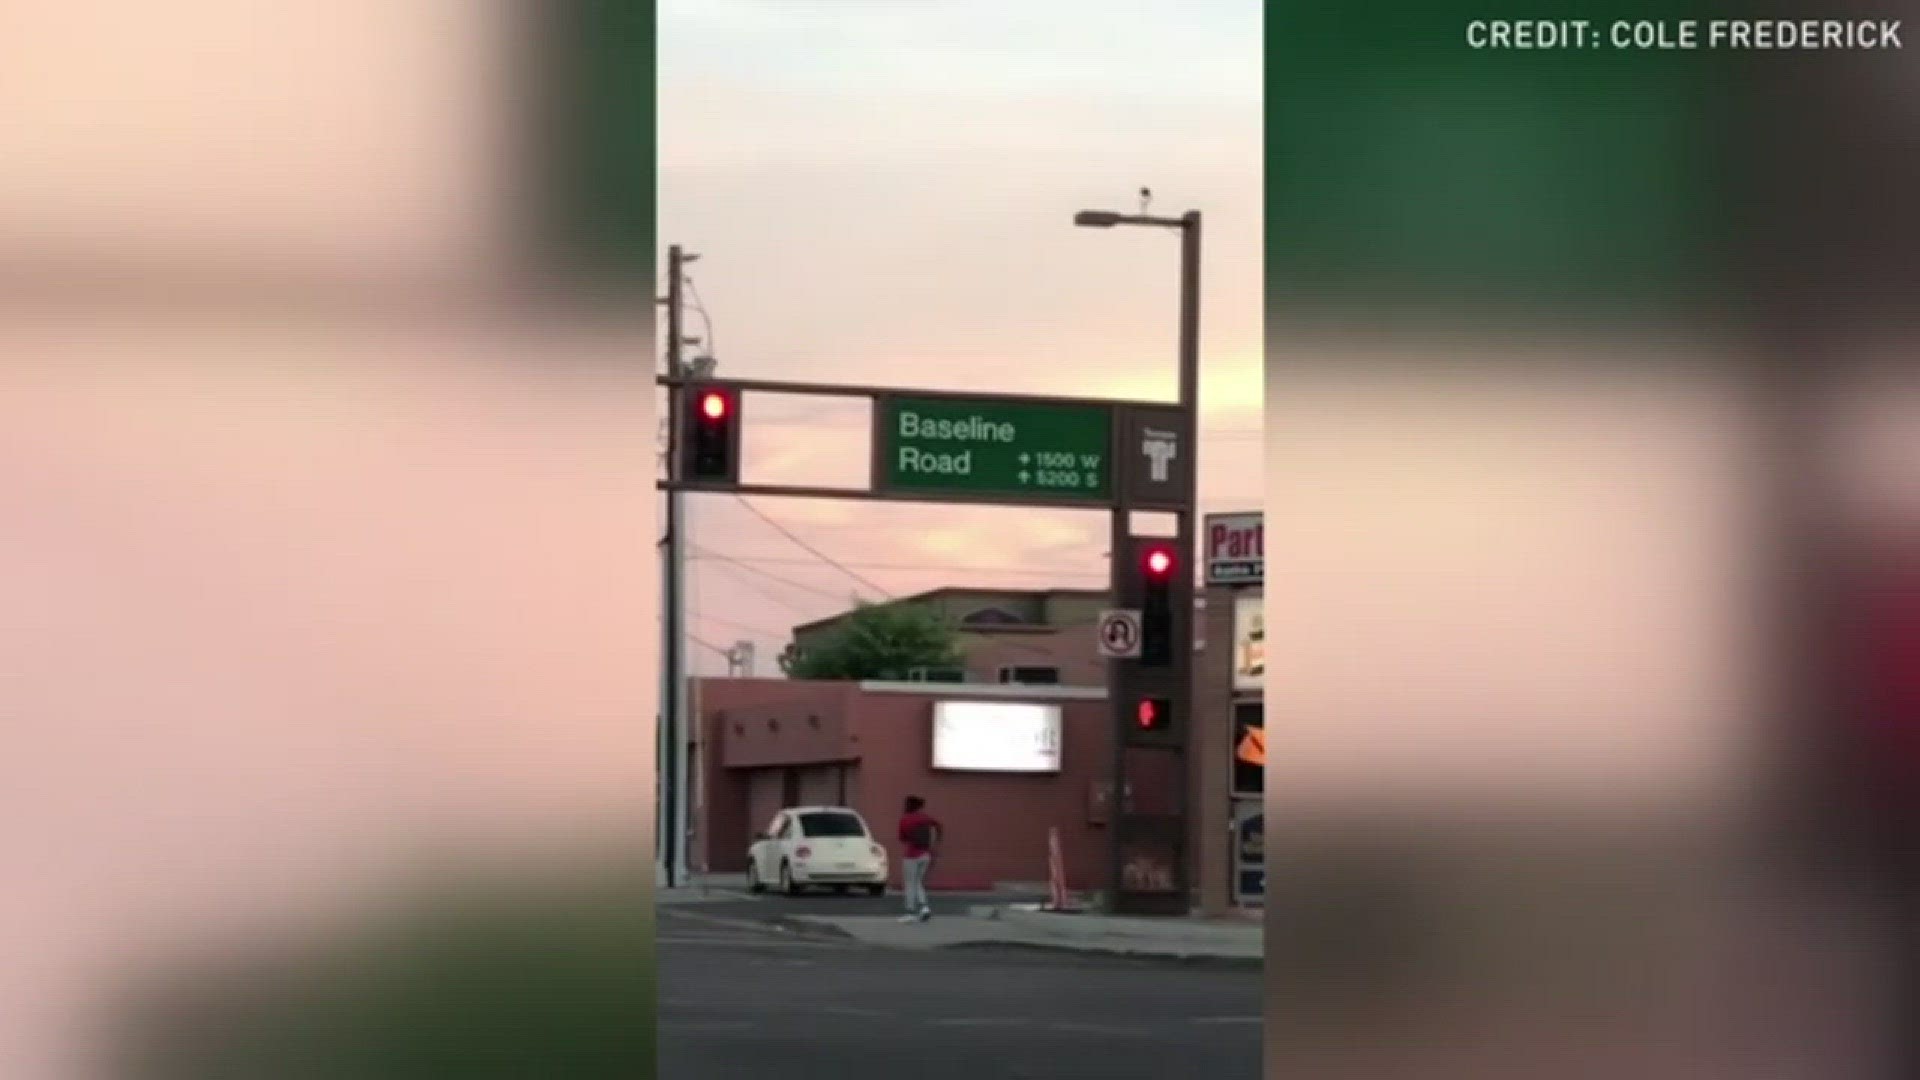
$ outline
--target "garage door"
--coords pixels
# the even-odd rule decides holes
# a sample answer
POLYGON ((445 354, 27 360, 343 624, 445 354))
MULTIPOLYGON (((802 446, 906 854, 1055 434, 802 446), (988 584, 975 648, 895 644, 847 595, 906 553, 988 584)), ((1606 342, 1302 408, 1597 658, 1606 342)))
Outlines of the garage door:
POLYGON ((751 770, 748 777, 748 822, 749 836, 760 832, 783 807, 783 770, 776 768, 751 770))

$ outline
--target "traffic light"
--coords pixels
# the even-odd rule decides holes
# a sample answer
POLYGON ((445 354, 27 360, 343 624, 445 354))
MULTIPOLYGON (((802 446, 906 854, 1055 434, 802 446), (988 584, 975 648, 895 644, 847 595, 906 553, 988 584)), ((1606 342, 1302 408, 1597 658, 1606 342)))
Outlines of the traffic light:
POLYGON ((738 482, 739 396, 730 389, 708 386, 688 387, 684 397, 686 414, 681 433, 683 444, 681 480, 730 484, 738 482))
POLYGON ((1135 708, 1135 728, 1141 732, 1157 733, 1169 730, 1173 722, 1173 711, 1171 699, 1166 697, 1151 696, 1140 698, 1135 708))
POLYGON ((1172 543, 1152 543, 1141 547, 1141 637, 1139 662, 1142 666, 1163 667, 1170 665, 1175 655, 1175 582, 1180 569, 1175 547, 1172 543))

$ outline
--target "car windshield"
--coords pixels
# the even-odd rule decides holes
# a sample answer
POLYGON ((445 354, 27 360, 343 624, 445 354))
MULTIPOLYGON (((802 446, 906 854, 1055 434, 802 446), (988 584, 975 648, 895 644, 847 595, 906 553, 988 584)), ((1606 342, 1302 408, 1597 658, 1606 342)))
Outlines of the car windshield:
POLYGON ((850 838, 865 837, 867 833, 862 820, 854 814, 841 812, 816 812, 799 815, 804 836, 815 838, 832 838, 839 837, 850 838))

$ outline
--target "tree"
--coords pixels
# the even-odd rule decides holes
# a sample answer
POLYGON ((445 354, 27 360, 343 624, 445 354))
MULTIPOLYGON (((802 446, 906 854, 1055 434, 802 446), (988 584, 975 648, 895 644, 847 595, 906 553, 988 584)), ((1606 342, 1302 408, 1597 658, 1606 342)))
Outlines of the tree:
POLYGON ((962 663, 956 629, 935 610, 912 604, 860 604, 847 616, 839 630, 821 644, 796 655, 792 652, 781 657, 782 668, 790 678, 813 680, 904 680, 915 668, 953 668, 962 663))

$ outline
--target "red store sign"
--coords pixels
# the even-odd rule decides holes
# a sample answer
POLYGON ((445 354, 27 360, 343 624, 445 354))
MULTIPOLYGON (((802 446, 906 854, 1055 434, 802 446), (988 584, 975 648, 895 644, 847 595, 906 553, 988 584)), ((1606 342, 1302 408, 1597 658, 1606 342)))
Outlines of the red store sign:
POLYGON ((1208 515, 1204 520, 1201 538, 1205 582, 1209 585, 1251 585, 1263 583, 1264 575, 1264 538, 1263 515, 1259 512, 1208 515))

